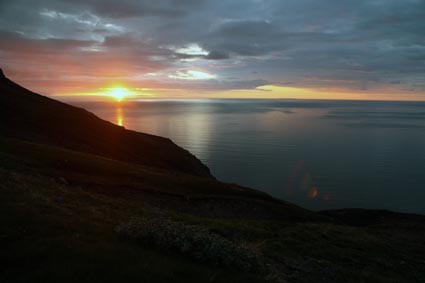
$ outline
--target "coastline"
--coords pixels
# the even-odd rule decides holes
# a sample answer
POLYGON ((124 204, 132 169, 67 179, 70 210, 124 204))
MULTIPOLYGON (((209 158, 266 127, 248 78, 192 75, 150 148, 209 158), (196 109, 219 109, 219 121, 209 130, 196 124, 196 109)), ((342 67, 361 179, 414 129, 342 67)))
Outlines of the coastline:
POLYGON ((3 224, 0 231, 1 259, 5 264, 0 275, 4 282, 40 281, 47 282, 118 282, 139 280, 151 282, 327 282, 398 282, 416 282, 425 276, 425 263, 421 256, 424 252, 425 216, 380 211, 351 209, 319 212, 310 211, 256 190, 216 180, 205 166, 187 151, 176 146, 168 139, 127 131, 111 123, 103 121, 86 111, 47 99, 2 79, 0 86, 1 123, 4 135, 0 139, 0 219, 3 224), (123 148, 135 150, 140 154, 127 155, 114 150, 123 148), (100 125, 101 130, 95 130, 91 125, 100 125), (75 127, 65 122, 74 122, 75 127))

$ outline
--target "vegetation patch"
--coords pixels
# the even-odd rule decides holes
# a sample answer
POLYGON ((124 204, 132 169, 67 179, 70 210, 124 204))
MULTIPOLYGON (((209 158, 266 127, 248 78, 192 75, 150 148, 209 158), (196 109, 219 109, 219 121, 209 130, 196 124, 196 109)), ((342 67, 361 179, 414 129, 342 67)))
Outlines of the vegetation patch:
POLYGON ((216 265, 228 267, 235 267, 242 270, 249 271, 257 271, 262 269, 262 265, 259 256, 253 251, 247 248, 237 244, 217 234, 211 232, 207 229, 201 226, 191 225, 162 218, 151 219, 141 218, 135 218, 126 223, 118 225, 116 229, 120 236, 137 240, 145 244, 151 244, 161 248, 184 254, 200 262, 207 262, 216 265))

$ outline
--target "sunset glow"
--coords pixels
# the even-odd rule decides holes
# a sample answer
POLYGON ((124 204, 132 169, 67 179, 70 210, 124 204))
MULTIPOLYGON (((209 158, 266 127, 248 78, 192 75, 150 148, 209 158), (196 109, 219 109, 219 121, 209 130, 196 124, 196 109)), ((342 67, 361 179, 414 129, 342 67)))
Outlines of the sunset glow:
POLYGON ((244 1, 240 0, 200 1, 199 5, 192 5, 185 1, 175 5, 164 2, 125 1, 118 5, 89 0, 85 1, 43 1, 32 10, 27 8, 19 1, 7 1, 3 4, 0 31, 0 60, 9 77, 28 88, 45 95, 79 97, 85 99, 112 98, 119 102, 129 97, 144 98, 147 94, 140 88, 149 88, 149 95, 158 98, 276 98, 366 100, 398 100, 425 101, 424 67, 423 16, 416 11, 424 11, 422 1, 371 1, 334 4, 318 1, 314 9, 309 8, 310 1, 244 1), (112 81, 121 84, 108 89, 112 81))
POLYGON ((133 93, 128 89, 124 87, 114 87, 110 89, 109 89, 106 95, 113 98, 117 101, 120 102, 133 93))

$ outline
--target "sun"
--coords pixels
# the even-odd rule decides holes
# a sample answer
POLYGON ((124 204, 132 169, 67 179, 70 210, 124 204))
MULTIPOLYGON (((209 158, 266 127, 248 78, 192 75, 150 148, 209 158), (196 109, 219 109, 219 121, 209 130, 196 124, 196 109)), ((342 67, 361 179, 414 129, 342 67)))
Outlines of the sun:
POLYGON ((127 97, 131 95, 131 91, 128 89, 124 87, 113 87, 108 90, 107 95, 113 98, 119 102, 123 100, 127 97))

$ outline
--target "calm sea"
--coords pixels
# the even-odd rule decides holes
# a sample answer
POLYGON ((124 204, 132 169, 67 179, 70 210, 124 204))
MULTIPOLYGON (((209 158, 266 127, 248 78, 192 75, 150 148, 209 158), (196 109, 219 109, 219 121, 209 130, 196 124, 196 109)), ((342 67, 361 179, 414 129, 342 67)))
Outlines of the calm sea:
POLYGON ((264 191, 272 195, 311 209, 324 209, 354 207, 387 209, 425 214, 425 103, 411 102, 322 101, 309 100, 145 100, 118 104, 86 102, 73 103, 95 113, 100 117, 131 129, 171 138, 174 142, 190 151, 210 167, 215 177, 227 182, 234 182, 264 191))

